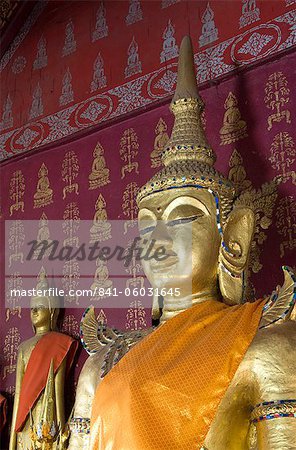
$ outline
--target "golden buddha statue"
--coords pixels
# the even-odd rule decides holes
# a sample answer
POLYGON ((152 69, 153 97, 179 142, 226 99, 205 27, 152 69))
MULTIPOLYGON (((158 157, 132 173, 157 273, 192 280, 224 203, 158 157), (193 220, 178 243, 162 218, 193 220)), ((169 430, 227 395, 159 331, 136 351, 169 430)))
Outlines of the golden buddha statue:
POLYGON ((38 179, 36 191, 34 195, 34 208, 45 206, 51 203, 52 203, 53 190, 50 188, 50 184, 48 176, 48 170, 45 164, 43 162, 38 173, 38 179))
POLYGON ((225 102, 224 106, 226 110, 224 116, 223 121, 223 125, 220 131, 221 140, 221 144, 225 145, 247 137, 247 125, 245 121, 241 118, 241 114, 238 108, 238 102, 236 96, 231 92, 230 92, 225 102))
POLYGON ((91 172, 89 176, 89 189, 94 189, 98 187, 104 186, 110 182, 109 177, 109 170, 106 166, 106 162, 104 156, 104 150, 101 144, 98 142, 94 150, 93 155, 94 159, 92 164, 92 168, 91 172))
POLYGON ((99 194, 98 198, 95 205, 95 212, 93 220, 93 224, 90 230, 90 244, 97 241, 101 242, 107 240, 111 237, 111 225, 108 221, 106 209, 106 202, 102 194, 99 194))
POLYGON ((296 364, 295 351, 296 337, 295 316, 295 277, 289 268, 284 268, 285 279, 283 287, 278 289, 268 298, 250 303, 245 298, 247 268, 254 231, 258 226, 258 205, 252 201, 252 192, 242 193, 237 199, 232 183, 214 168, 215 156, 206 139, 201 122, 202 103, 197 90, 191 41, 185 37, 180 48, 177 89, 171 105, 175 118, 172 135, 163 153, 164 168, 151 179, 138 193, 140 235, 146 240, 147 247, 154 239, 156 248, 165 247, 167 257, 163 260, 151 259, 143 262, 143 268, 153 288, 165 290, 162 306, 159 310, 160 325, 153 330, 123 333, 96 324, 93 309, 86 310, 82 323, 83 344, 91 355, 86 362, 79 379, 74 414, 76 424, 84 420, 85 429, 70 448, 91 449, 149 450, 156 449, 260 450, 291 449, 296 447, 295 421, 296 413, 296 364))
MULTIPOLYGON (((52 360, 54 366, 55 414, 57 426, 62 430, 65 424, 64 411, 64 382, 77 348, 77 342, 68 336, 55 331, 59 311, 57 298, 47 295, 50 290, 43 267, 39 274, 36 289, 36 296, 31 298, 31 322, 36 335, 20 344, 18 354, 16 376, 16 383, 9 450, 31 449, 32 442, 31 437, 32 423, 36 428, 46 413, 46 397, 45 389, 52 360)), ((53 408, 50 401, 47 408, 53 408)))

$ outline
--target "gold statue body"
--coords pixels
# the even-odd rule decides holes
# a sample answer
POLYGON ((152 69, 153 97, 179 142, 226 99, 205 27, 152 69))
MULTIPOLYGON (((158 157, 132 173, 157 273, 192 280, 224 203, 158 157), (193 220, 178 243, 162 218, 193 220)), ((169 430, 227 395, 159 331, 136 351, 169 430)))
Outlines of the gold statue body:
MULTIPOLYGON (((19 432, 15 431, 17 426, 22 389, 24 389, 24 377, 27 371, 32 354, 37 347, 37 345, 45 336, 51 346, 56 346, 56 339, 64 339, 68 346, 74 341, 67 336, 60 333, 55 332, 56 322, 59 311, 56 303, 56 299, 45 296, 38 296, 31 299, 31 320, 35 335, 20 345, 18 353, 16 376, 16 383, 9 450, 16 450, 30 449, 32 444, 31 436, 32 426, 37 427, 46 411, 46 404, 50 407, 55 408, 52 412, 56 419, 56 423, 62 431, 65 424, 64 407, 64 385, 67 361, 67 350, 65 350, 65 357, 61 361, 59 366, 55 372, 54 379, 54 404, 47 399, 44 386, 37 398, 32 400, 32 406, 19 432)), ((48 285, 44 269, 41 269, 38 283, 36 289, 44 290, 48 289, 48 285)), ((42 372, 44 370, 46 380, 48 369, 44 360, 44 366, 36 367, 36 371, 42 372)), ((33 399, 25 398, 23 405, 33 399)), ((35 387, 31 384, 32 392, 35 387)), ((40 355, 41 360, 45 355, 40 355)), ((36 366, 40 366, 36 360, 36 366)), ((34 360, 30 364, 34 364, 34 360)))
MULTIPOLYGON (((245 449, 260 450, 277 450, 296 448, 295 417, 282 417, 281 419, 265 420, 254 425, 250 425, 251 412, 256 405, 265 402, 296 398, 295 356, 296 340, 296 329, 294 321, 280 322, 258 331, 222 400, 204 443, 204 447, 209 450, 241 450, 245 449)), ((182 188, 150 195, 140 203, 139 223, 143 222, 145 228, 158 224, 150 237, 168 248, 170 244, 176 255, 176 264, 169 260, 163 262, 163 266, 158 271, 156 266, 144 263, 144 270, 152 286, 170 288, 181 287, 181 296, 164 298, 161 322, 165 322, 195 304, 210 299, 221 301, 221 295, 218 291, 219 269, 218 262, 221 242, 216 223, 216 211, 213 196, 208 192, 193 188, 182 188), (173 221, 186 224, 192 218, 192 297, 187 291, 188 284, 184 278, 186 260, 190 249, 184 247, 186 227, 178 225, 174 227, 169 225, 173 221)), ((252 221, 252 215, 246 210, 242 216, 233 210, 229 226, 233 223, 239 233, 228 229, 229 237, 248 253, 248 244, 252 230, 248 222, 252 221)))
MULTIPOLYGON (((295 418, 296 410, 296 333, 293 310, 295 301, 295 276, 285 268, 285 283, 268 300, 233 307, 244 301, 245 281, 253 236, 260 213, 252 203, 251 193, 236 199, 233 185, 214 169, 215 156, 204 135, 200 118, 202 104, 197 91, 190 39, 184 38, 180 50, 177 88, 171 107, 175 116, 175 123, 171 138, 162 156, 165 167, 140 190, 138 196, 140 233, 148 245, 154 239, 156 247, 164 246, 168 257, 162 261, 151 260, 142 262, 145 273, 153 288, 163 288, 179 294, 164 295, 161 314, 156 301, 153 307, 154 316, 160 317, 160 326, 154 331, 148 330, 143 333, 117 335, 109 329, 99 331, 98 343, 94 345, 91 336, 85 335, 84 341, 92 343, 92 351, 96 351, 86 363, 79 380, 74 415, 79 418, 86 392, 95 392, 91 415, 89 408, 91 400, 88 396, 88 407, 82 412, 88 420, 91 416, 90 447, 87 437, 68 447, 94 450, 110 448, 151 450, 158 447, 164 450, 191 448, 214 450, 283 450, 296 448, 295 418), (238 366, 230 377, 228 373, 214 373, 216 385, 206 385, 211 376, 211 362, 216 361, 215 349, 210 352, 211 342, 204 340, 201 349, 205 355, 201 365, 207 368, 205 381, 195 378, 194 360, 190 362, 192 370, 175 379, 175 384, 169 384, 170 375, 177 372, 191 352, 190 335, 185 343, 184 351, 177 360, 169 360, 180 344, 164 334, 166 329, 172 329, 172 323, 181 324, 186 334, 186 322, 181 322, 182 317, 188 317, 204 305, 220 305, 224 303, 227 311, 242 311, 251 306, 259 311, 253 334, 240 357, 238 366), (209 399, 202 404, 197 417, 190 417, 190 408, 181 408, 181 403, 190 404, 190 396, 182 394, 182 385, 188 385, 189 380, 198 387, 202 381, 209 392, 221 384, 227 378, 221 399, 214 409, 209 399), (193 444, 187 440, 185 428, 195 421, 204 422, 206 433, 197 435, 193 444), (145 357, 136 352, 144 346, 149 354, 148 368, 150 377, 141 371, 141 362, 146 365, 145 357), (179 412, 157 399, 158 391, 161 398, 171 392, 172 405, 177 405, 179 412), (159 369, 159 350, 166 338, 167 348, 162 348, 164 364, 159 369), (147 395, 147 404, 137 396, 133 401, 133 392, 147 395), (208 421, 207 410, 212 408, 216 414, 208 421), (158 366, 160 378, 151 379, 156 370, 153 366, 158 366), (159 423, 154 423, 154 411, 160 416, 159 423), (170 423, 168 418, 175 415, 176 422, 170 423), (134 352, 126 353, 135 344, 134 352), (126 379, 131 380, 133 384, 124 384, 126 379), (155 349, 144 345, 151 342, 155 349), (92 380, 94 384, 91 389, 88 380, 92 380), (134 445, 145 441, 145 446, 134 445), (129 378, 129 369, 134 370, 129 378), (161 334, 164 339, 154 337, 161 334)), ((84 318, 86 333, 90 333, 91 323, 93 327, 93 339, 96 334, 94 317, 88 312, 84 318)), ((238 349, 234 348, 229 356, 230 366, 237 356, 238 349)), ((227 342, 227 336, 232 330, 224 329, 222 337, 227 342)), ((200 334, 207 332, 206 324, 200 334)))

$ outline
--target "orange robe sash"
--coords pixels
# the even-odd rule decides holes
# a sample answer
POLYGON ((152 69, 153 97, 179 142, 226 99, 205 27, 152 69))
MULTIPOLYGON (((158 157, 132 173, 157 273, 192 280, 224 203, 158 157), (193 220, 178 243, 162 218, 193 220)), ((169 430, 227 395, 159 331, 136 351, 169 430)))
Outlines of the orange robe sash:
POLYGON ((149 450, 196 449, 202 446, 220 403, 236 371, 256 333, 265 301, 259 301, 231 307, 216 301, 209 300, 193 307, 169 320, 135 346, 107 375, 97 389, 93 404, 91 423, 91 450, 149 450))
POLYGON ((78 344, 74 339, 64 334, 52 331, 44 335, 37 343, 31 353, 22 382, 18 409, 15 428, 16 433, 21 431, 26 421, 30 411, 33 407, 46 385, 50 365, 52 359, 54 364, 54 373, 56 373, 64 360, 67 356, 67 371, 70 369, 78 344))

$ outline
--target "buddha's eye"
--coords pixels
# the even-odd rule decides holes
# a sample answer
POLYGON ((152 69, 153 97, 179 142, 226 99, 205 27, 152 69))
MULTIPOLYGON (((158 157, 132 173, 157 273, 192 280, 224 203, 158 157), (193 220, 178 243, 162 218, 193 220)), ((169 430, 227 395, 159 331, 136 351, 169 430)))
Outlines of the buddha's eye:
POLYGON ((167 224, 168 227, 172 227, 178 225, 189 223, 194 221, 203 216, 203 214, 197 214, 199 215, 194 215, 194 216, 178 218, 173 220, 168 221, 167 224))

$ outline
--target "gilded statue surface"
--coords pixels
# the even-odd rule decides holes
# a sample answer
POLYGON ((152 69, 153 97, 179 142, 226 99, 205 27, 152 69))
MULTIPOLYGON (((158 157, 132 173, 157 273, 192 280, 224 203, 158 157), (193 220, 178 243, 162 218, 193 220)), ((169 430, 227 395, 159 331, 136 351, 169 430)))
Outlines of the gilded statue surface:
MULTIPOLYGON (((55 436, 58 429, 63 430, 65 425, 64 406, 64 383, 67 370, 71 364, 77 346, 73 339, 55 331, 57 318, 59 312, 57 299, 45 295, 31 298, 31 320, 35 335, 31 338, 21 343, 18 349, 16 369, 16 382, 9 450, 31 449, 34 441, 34 433, 40 426, 43 432, 55 430, 55 436), (54 367, 51 365, 54 359, 54 367)), ((43 267, 39 274, 36 289, 45 292, 49 287, 43 267)), ((39 442, 41 449, 46 447, 39 442)))
MULTIPOLYGON (((171 106, 175 121, 171 137, 162 155, 163 168, 137 193, 138 215, 140 235, 148 246, 154 240, 156 248, 165 247, 168 256, 162 261, 154 259, 142 261, 145 274, 153 288, 166 289, 163 298, 154 298, 153 313, 160 324, 154 329, 119 332, 98 323, 91 308, 85 312, 81 325, 83 345, 90 355, 79 377, 69 449, 154 449, 263 450, 296 448, 296 379, 295 276, 290 268, 284 267, 284 283, 266 298, 250 302, 245 299, 248 267, 254 237, 259 241, 261 230, 270 226, 273 201, 277 194, 275 183, 265 184, 258 190, 250 187, 240 194, 231 181, 215 169, 215 153, 208 143, 201 122, 202 103, 197 89, 191 40, 187 37, 181 42, 177 86, 171 106), (80 418, 85 426, 79 429, 80 418)), ((245 181, 246 175, 240 170, 235 173, 245 181)), ((236 165, 240 165, 239 156, 235 155, 236 165)), ((238 178, 232 171, 232 179, 237 182, 238 178)), ((237 113, 235 124, 242 119, 237 113)))

